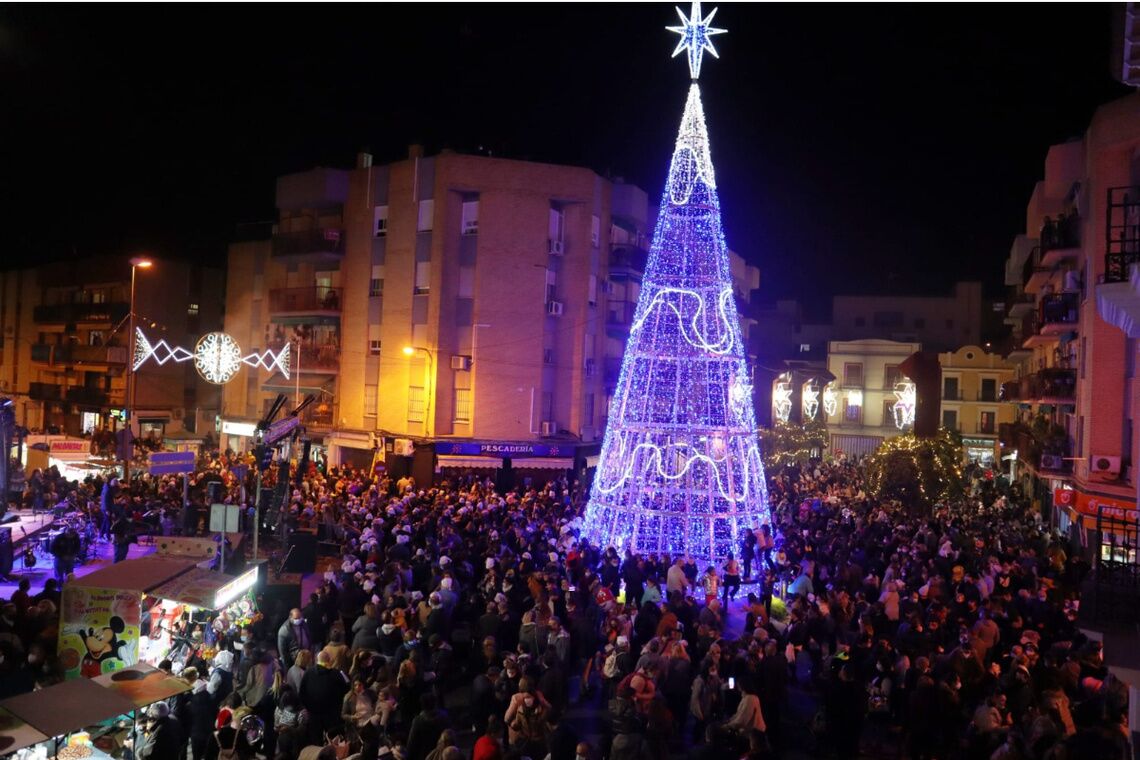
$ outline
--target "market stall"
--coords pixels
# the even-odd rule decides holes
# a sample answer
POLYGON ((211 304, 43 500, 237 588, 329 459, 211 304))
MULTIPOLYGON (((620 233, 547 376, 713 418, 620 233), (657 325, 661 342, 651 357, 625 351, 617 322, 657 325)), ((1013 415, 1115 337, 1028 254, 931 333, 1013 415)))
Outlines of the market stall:
POLYGON ((129 700, 139 709, 188 691, 193 687, 187 682, 149 665, 140 663, 122 670, 100 676, 92 680, 97 684, 129 700))
MULTIPOLYGON (((57 757, 61 760, 105 759, 122 746, 134 726, 132 715, 138 707, 133 701, 88 679, 76 679, 0 701, 0 708, 42 735, 44 739, 37 744, 28 745, 16 751, 16 760, 32 760, 57 757)), ((25 731, 25 737, 32 737, 25 731)))
POLYGON ((49 737, 31 726, 26 722, 6 709, 0 708, 0 755, 12 755, 18 758, 35 757, 35 753, 26 753, 16 754, 23 750, 47 741, 49 737))

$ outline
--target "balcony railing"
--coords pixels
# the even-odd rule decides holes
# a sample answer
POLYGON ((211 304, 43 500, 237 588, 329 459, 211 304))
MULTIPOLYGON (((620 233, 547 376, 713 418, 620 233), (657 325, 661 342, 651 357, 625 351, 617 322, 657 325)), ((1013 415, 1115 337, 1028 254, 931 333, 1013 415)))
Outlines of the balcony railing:
POLYGON ((1121 643, 1130 642, 1135 630, 1135 625, 1140 619, 1140 538, 1136 523, 1118 509, 1110 507, 1098 507, 1095 535, 1100 537, 1095 553, 1093 570, 1082 585, 1079 616, 1082 623, 1095 629, 1104 626, 1122 626, 1121 643))
POLYGON ((1077 211, 1073 210, 1067 213, 1063 213, 1054 220, 1046 217, 1040 233, 1040 247, 1043 256, 1051 250, 1076 248, 1080 246, 1079 226, 1080 220, 1077 211))
POLYGON ((108 322, 113 323, 121 320, 126 317, 129 312, 129 304, 118 302, 106 302, 104 303, 71 303, 35 306, 33 313, 33 319, 37 323, 108 322))
POLYGON ((32 362, 50 364, 52 360, 53 350, 54 346, 47 344, 33 344, 30 348, 30 358, 32 362))
POLYGON ((345 250, 343 229, 338 228, 324 228, 294 232, 278 233, 273 236, 272 243, 272 256, 286 256, 327 255, 339 256, 343 255, 345 250))
POLYGON ((335 344, 318 345, 302 344, 300 348, 299 365, 295 364, 300 371, 317 370, 335 370, 339 368, 339 347, 335 344))
POLYGON ((59 401, 63 399, 63 391, 61 385, 50 383, 33 382, 29 384, 29 389, 28 396, 34 400, 47 401, 59 401))
POLYGON ((1118 187, 1107 189, 1107 203, 1106 246, 1104 282, 1124 282, 1128 280, 1130 265, 1140 263, 1140 187, 1118 187))
POLYGON ((618 244, 611 247, 610 262, 610 275, 630 275, 638 277, 643 275, 647 264, 648 252, 644 249, 637 246, 626 244, 618 244))
POLYGON ((1019 398, 1026 401, 1033 400, 1045 403, 1061 403, 1075 399, 1076 371, 1072 369, 1056 368, 1049 368, 1021 378, 1019 385, 1019 398))
POLYGON ((975 434, 993 435, 997 434, 998 430, 996 422, 987 425, 980 422, 975 425, 975 434))
POLYGON ((269 306, 270 312, 340 312, 342 307, 342 289, 320 286, 279 288, 269 290, 269 306))
POLYGON ((62 345, 40 344, 33 344, 31 348, 31 361, 39 363, 57 365, 75 365, 96 364, 103 365, 126 364, 127 351, 126 347, 118 346, 96 346, 73 344, 62 345))
POLYGON ((942 399, 952 401, 960 401, 964 400, 964 394, 960 389, 954 388, 944 388, 942 394, 942 399))
POLYGON ((66 401, 73 403, 96 406, 107 406, 111 404, 111 395, 106 391, 79 386, 66 389, 66 401))
POLYGON ((1038 325, 1042 327, 1046 325, 1073 325, 1079 321, 1079 294, 1072 292, 1049 294, 1042 297, 1038 313, 1038 325))
POLYGON ((606 326, 608 330, 622 332, 628 332, 632 324, 636 308, 636 303, 631 301, 611 301, 608 305, 608 309, 606 317, 606 326))

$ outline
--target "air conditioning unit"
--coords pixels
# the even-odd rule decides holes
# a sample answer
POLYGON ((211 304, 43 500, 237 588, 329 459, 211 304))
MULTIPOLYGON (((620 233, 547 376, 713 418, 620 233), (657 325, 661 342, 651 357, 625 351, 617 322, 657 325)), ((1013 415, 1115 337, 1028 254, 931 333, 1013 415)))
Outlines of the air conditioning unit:
POLYGON ((584 372, 586 377, 591 377, 595 374, 596 366, 594 359, 586 359, 584 363, 584 372))
POLYGON ((546 311, 549 316, 560 316, 563 314, 564 306, 562 302, 556 301, 548 301, 546 305, 546 311))
POLYGON ((1064 466, 1063 456, 1051 454, 1041 454, 1040 466, 1042 470, 1061 470, 1064 466))
POLYGON ((1090 472, 1099 474, 1116 475, 1120 473, 1121 460, 1121 456, 1106 456, 1093 454, 1090 458, 1090 472))
POLYGON ((557 421, 543 421, 541 424, 541 435, 546 436, 552 436, 556 434, 558 429, 557 421))
POLYGON ((564 252, 564 242, 561 240, 556 240, 552 239, 548 241, 548 253, 551 255, 562 256, 564 252))
POLYGON ((452 355, 450 358, 450 368, 453 370, 465 371, 470 369, 471 363, 471 357, 464 355, 452 355))
POLYGON ((414 444, 412 440, 408 439, 402 439, 398 438, 393 441, 393 454, 399 456, 413 456, 414 452, 414 444))

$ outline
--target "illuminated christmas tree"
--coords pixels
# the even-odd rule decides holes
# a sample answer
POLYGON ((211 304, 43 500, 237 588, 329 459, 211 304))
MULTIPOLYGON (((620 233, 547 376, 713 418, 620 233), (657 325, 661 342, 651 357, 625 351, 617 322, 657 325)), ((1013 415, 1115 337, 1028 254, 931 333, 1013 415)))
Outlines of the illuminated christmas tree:
POLYGON ((694 2, 689 19, 678 9, 683 26, 668 28, 682 36, 674 55, 687 50, 691 81, 637 306, 609 414, 603 446, 584 521, 584 535, 597 545, 639 552, 686 553, 703 560, 718 560, 739 550, 745 531, 770 521, 748 371, 731 281, 728 258, 698 83, 702 53, 716 54, 709 37, 725 30, 709 27, 716 10, 702 18, 699 2, 694 2))

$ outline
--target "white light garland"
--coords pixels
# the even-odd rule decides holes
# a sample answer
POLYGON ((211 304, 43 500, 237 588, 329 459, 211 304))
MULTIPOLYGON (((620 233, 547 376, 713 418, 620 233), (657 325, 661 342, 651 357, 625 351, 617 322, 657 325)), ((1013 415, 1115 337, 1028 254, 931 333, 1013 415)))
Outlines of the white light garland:
POLYGON ((135 350, 131 370, 136 371, 149 359, 160 366, 170 362, 180 363, 193 360, 200 375, 210 383, 223 384, 231 379, 243 363, 250 367, 280 371, 286 380, 290 378, 291 347, 287 342, 280 350, 267 349, 242 356, 237 341, 224 332, 208 333, 200 338, 192 352, 182 347, 169 345, 164 339, 152 344, 140 328, 136 328, 135 350))
POLYGON ((786 373, 778 378, 774 386, 773 393, 773 403, 775 415, 778 421, 783 422, 789 422, 792 405, 792 397, 793 391, 790 379, 786 373))
POLYGON ((813 378, 806 381, 802 387, 802 395, 801 406, 803 421, 807 422, 815 419, 819 408, 819 393, 817 381, 813 378))

